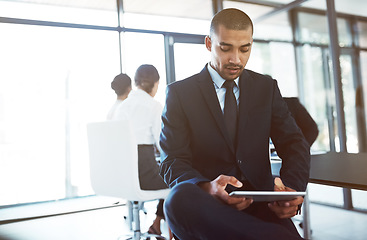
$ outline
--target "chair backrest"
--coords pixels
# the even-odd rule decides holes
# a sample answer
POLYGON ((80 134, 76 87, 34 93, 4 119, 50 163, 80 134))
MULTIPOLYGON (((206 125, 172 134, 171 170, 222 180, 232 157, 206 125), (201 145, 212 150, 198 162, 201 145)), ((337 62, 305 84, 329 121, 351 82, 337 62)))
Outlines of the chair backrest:
POLYGON ((91 184, 93 189, 97 195, 109 196, 121 198, 132 201, 145 201, 157 199, 163 199, 167 197, 170 189, 152 190, 141 190, 139 181, 138 164, 138 149, 133 131, 128 120, 121 121, 110 121, 90 123, 87 125, 90 165, 90 172, 91 184))
POLYGON ((104 122, 88 123, 87 128, 90 163, 90 174, 92 187, 96 194, 100 195, 116 197, 122 198, 130 200, 136 199, 136 195, 140 188, 138 173, 138 157, 137 146, 134 135, 131 129, 129 121, 108 121, 104 122))

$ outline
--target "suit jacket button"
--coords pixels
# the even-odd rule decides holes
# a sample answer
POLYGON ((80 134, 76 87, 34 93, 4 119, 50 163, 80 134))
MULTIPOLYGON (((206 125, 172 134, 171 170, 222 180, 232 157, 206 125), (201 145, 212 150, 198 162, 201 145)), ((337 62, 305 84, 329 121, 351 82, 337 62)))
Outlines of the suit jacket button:
POLYGON ((241 160, 237 160, 238 164, 242 164, 242 161, 241 160))

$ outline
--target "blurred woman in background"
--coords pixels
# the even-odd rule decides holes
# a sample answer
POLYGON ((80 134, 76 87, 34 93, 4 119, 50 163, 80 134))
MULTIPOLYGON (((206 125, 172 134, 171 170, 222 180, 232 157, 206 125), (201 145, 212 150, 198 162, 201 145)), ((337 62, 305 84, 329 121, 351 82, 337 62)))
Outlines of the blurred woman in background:
MULTIPOLYGON (((155 190, 168 188, 159 174, 159 166, 156 160, 155 149, 160 152, 159 139, 161 128, 161 116, 163 108, 161 104, 154 99, 158 89, 159 79, 160 77, 157 70, 154 66, 145 64, 140 66, 137 70, 134 78, 137 88, 136 90, 132 90, 128 97, 116 110, 116 114, 112 120, 121 120, 129 119, 132 126, 132 129, 135 135, 138 146, 138 162, 140 186, 142 190, 155 190)), ((164 219, 163 206, 163 199, 161 199, 158 204, 156 214, 156 218, 147 232, 161 235, 160 224, 161 220, 164 219)))

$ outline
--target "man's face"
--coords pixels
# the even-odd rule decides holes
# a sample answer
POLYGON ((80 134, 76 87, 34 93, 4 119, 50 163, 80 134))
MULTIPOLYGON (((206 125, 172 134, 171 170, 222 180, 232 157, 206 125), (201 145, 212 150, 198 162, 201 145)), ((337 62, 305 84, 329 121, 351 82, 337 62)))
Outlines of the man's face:
POLYGON ((219 74, 223 79, 228 80, 234 80, 241 74, 249 59, 253 40, 252 37, 252 29, 250 28, 243 30, 234 30, 226 29, 223 25, 219 25, 216 33, 210 37, 206 37, 205 41, 207 49, 211 52, 211 65, 219 74))

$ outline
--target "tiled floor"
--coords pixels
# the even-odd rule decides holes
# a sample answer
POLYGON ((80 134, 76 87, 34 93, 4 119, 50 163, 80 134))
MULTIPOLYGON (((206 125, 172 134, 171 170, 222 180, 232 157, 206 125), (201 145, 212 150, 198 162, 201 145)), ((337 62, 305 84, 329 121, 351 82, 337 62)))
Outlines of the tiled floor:
POLYGON ((312 239, 315 240, 367 240, 367 214, 353 211, 343 210, 343 209, 316 204, 311 203, 310 208, 310 214, 312 234, 312 239))
MULTIPOLYGON (((49 217, 19 222, 0 225, 0 240, 93 240, 116 240, 119 236, 130 233, 126 222, 123 217, 127 213, 124 205, 110 208, 49 217)), ((312 235, 312 240, 367 240, 367 214, 353 211, 347 211, 342 209, 315 204, 311 203, 310 208, 312 235)), ((148 214, 141 214, 142 231, 146 231, 151 223, 154 217, 156 202, 149 202, 145 204, 148 214)), ((163 224, 162 228, 164 236, 167 236, 166 224, 163 224)), ((299 222, 295 221, 297 226, 299 222)))

